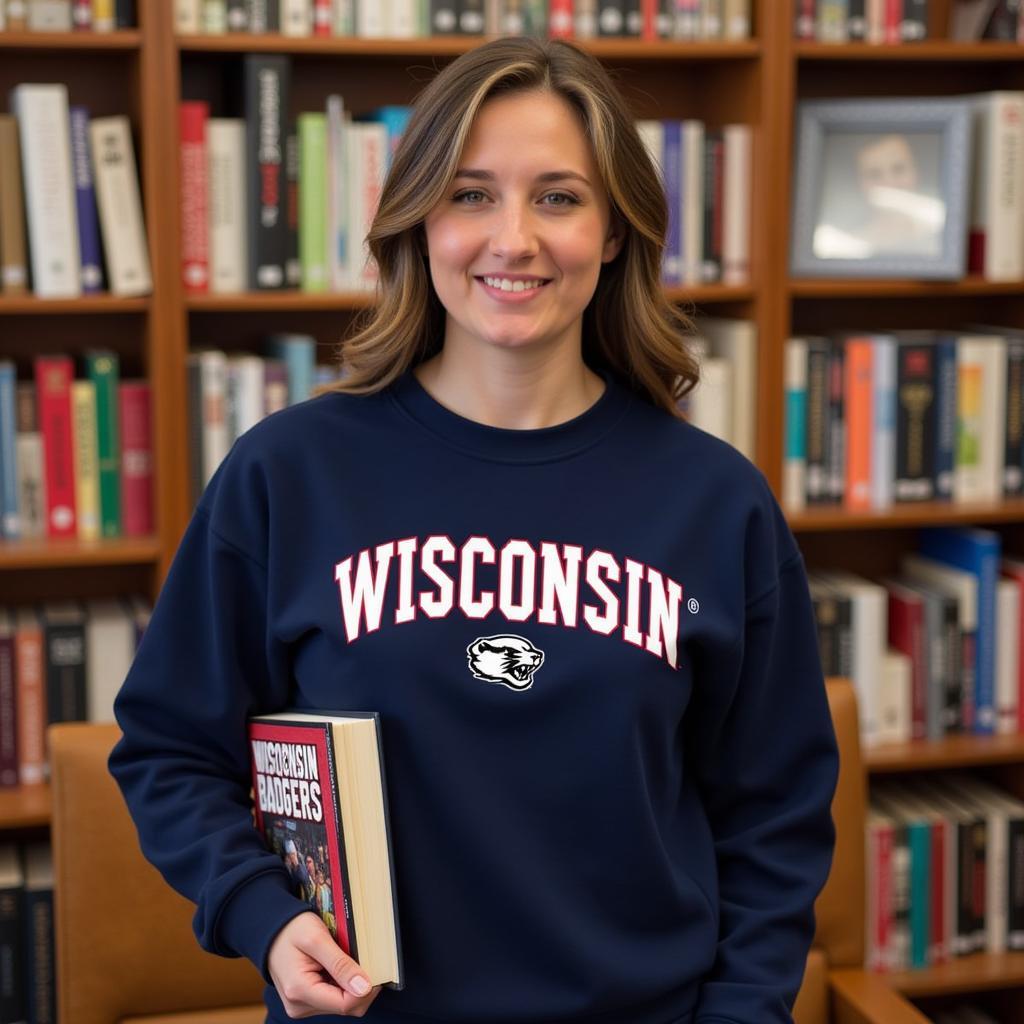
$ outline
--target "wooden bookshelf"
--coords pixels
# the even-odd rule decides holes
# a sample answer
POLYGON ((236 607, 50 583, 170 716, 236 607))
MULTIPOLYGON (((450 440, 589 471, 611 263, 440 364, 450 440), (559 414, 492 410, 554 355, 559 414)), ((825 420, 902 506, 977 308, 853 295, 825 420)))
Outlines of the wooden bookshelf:
MULTIPOLYGON (((47 74, 67 77, 75 100, 88 103, 96 114, 129 113, 139 158, 154 283, 153 295, 138 300, 99 296, 72 300, 0 299, 0 346, 27 360, 34 348, 77 350, 110 333, 130 366, 153 386, 156 533, 152 538, 71 544, 28 543, 0 545, 0 593, 12 593, 28 581, 41 593, 78 597, 82 590, 118 592, 125 579, 143 579, 154 601, 191 514, 187 435, 186 358, 191 348, 214 339, 226 349, 244 350, 263 325, 311 333, 326 346, 371 299, 364 293, 314 294, 286 292, 188 297, 180 281, 178 101, 214 93, 220 74, 247 52, 293 54, 293 110, 314 109, 330 91, 343 93, 357 115, 383 103, 409 103, 430 75, 428 70, 480 43, 480 38, 441 37, 412 40, 227 35, 175 36, 172 4, 140 4, 140 29, 113 33, 0 33, 0 88, 47 74)), ((999 88, 1024 88, 1024 46, 948 43, 944 27, 952 0, 935 0, 929 5, 932 41, 899 47, 797 42, 793 38, 794 0, 754 0, 754 39, 737 43, 592 40, 583 45, 615 70, 638 117, 700 118, 711 125, 741 120, 754 126, 752 281, 744 287, 708 286, 668 289, 669 298, 685 307, 752 319, 758 332, 757 463, 777 495, 781 492, 783 432, 783 351, 786 338, 814 329, 993 320, 1024 327, 1024 282, 805 279, 789 276, 789 235, 796 103, 803 98, 854 95, 939 95, 999 88)), ((866 514, 814 508, 788 517, 811 569, 834 565, 872 574, 893 571, 904 553, 916 546, 916 529, 939 524, 978 523, 998 529, 1007 547, 1024 553, 1024 500, 984 505, 921 504, 866 514)), ((940 743, 881 747, 865 752, 869 777, 951 769, 1024 772, 1024 737, 952 737, 940 743)), ((912 998, 1014 987, 1024 990, 1024 954, 966 957, 944 967, 891 976, 889 982, 912 998)), ((47 825, 50 789, 42 786, 0 790, 0 831, 47 825)))

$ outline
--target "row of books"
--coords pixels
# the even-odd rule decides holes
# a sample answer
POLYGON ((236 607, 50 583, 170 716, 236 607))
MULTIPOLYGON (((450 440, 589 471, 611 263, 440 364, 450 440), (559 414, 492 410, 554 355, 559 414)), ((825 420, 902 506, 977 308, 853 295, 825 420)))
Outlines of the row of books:
POLYGON ((1024 950, 1024 802, 976 777, 956 773, 940 781, 930 778, 873 783, 866 826, 866 967, 880 973, 930 967, 976 952, 999 953, 1024 950))
POLYGON ((783 505, 792 512, 808 506, 840 506, 851 511, 889 508, 896 504, 926 501, 968 502, 997 500, 1024 495, 1024 330, 973 324, 958 332, 904 330, 795 337, 785 343, 785 400, 783 505))
POLYGON ((860 42, 889 45, 916 42, 928 38, 928 0, 795 0, 795 35, 796 39, 835 43, 860 42))
POLYGON ((757 329, 754 321, 702 314, 694 317, 695 333, 687 338, 687 346, 700 362, 700 380, 698 386, 679 402, 679 406, 692 424, 730 444, 753 462, 756 456, 755 446, 757 399, 757 329))
POLYGON ((866 748, 882 743, 941 738, 953 734, 1024 734, 1024 660, 1020 651, 1024 603, 1024 560, 1004 554, 998 532, 973 528, 933 528, 920 531, 917 551, 902 556, 897 574, 880 580, 842 571, 812 571, 807 575, 818 628, 819 651, 824 675, 850 678, 857 693, 861 739, 866 748))
POLYGON ((188 414, 192 498, 194 504, 237 438, 264 418, 279 410, 307 399, 314 388, 339 379, 339 370, 334 366, 317 362, 316 340, 311 336, 298 334, 280 334, 267 337, 263 355, 247 352, 226 352, 212 347, 193 351, 187 356, 188 414))
POLYGON ((0 1020, 14 1024, 56 1021, 56 992, 54 906, 54 877, 52 851, 49 842, 36 841, 22 844, 6 843, 0 845, 0 992, 0 1020))
POLYGON ((50 777, 46 730, 49 724, 67 721, 114 722, 113 701, 126 676, 151 615, 151 607, 144 598, 136 595, 113 598, 57 601, 37 605, 0 608, 0 787, 39 783, 50 777))
POLYGON ((90 350, 83 355, 84 377, 74 379, 74 359, 68 355, 38 356, 34 362, 34 381, 18 381, 15 362, 0 359, 0 539, 11 540, 46 537, 91 540, 128 536, 148 536, 154 531, 152 445, 150 384, 144 379, 121 379, 118 354, 105 350, 90 350))
POLYGON ((46 32, 85 31, 106 32, 135 27, 137 23, 136 0, 0 0, 0 31, 35 31, 46 32))
POLYGON ((125 116, 92 117, 84 106, 69 107, 68 89, 64 84, 20 84, 11 91, 10 114, 0 116, 0 289, 5 294, 20 294, 30 290, 39 297, 66 298, 108 290, 115 295, 132 296, 150 293, 152 284, 146 236, 130 124, 125 116))
POLYGON ((176 0, 176 29, 181 34, 218 34, 234 32, 279 33, 289 36, 351 36, 367 38, 417 38, 435 35, 528 35, 557 38, 633 37, 651 41, 662 39, 743 39, 751 35, 751 0, 176 0))

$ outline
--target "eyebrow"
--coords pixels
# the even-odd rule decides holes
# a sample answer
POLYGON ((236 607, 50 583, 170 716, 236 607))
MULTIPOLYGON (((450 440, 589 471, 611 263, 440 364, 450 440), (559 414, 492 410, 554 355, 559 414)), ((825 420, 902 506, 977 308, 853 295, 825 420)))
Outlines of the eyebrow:
MULTIPOLYGON (((570 179, 578 180, 587 185, 591 185, 588 179, 581 174, 570 170, 557 170, 542 173, 536 176, 535 180, 540 183, 544 183, 570 179)), ((455 177, 487 181, 495 180, 495 176, 492 172, 480 169, 461 168, 456 171, 455 177)))

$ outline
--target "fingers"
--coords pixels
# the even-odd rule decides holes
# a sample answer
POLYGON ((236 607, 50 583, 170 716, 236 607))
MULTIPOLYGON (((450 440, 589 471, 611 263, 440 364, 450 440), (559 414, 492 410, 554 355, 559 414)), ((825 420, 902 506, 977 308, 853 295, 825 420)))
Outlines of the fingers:
POLYGON ((361 999, 369 994, 371 987, 369 979, 358 963, 346 954, 334 941, 325 926, 318 930, 311 930, 300 939, 299 947, 320 964, 334 982, 357 999, 361 999))

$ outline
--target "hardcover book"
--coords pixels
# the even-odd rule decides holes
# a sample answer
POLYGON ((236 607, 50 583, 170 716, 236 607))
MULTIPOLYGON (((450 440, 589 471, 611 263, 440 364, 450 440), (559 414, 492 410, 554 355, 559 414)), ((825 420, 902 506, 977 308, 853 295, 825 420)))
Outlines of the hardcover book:
POLYGON ((249 721, 255 824, 270 849, 282 858, 291 877, 294 893, 319 915, 341 948, 364 969, 372 984, 400 990, 404 985, 379 713, 373 712, 311 712, 294 710, 258 716, 249 721))

